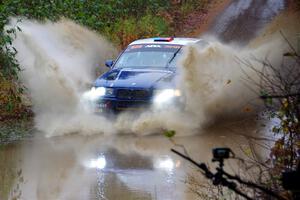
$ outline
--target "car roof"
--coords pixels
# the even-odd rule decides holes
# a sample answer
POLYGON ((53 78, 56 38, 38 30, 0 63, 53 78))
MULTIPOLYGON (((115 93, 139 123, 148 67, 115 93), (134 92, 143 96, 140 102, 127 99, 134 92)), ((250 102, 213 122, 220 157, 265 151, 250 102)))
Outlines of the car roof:
POLYGON ((203 41, 203 39, 197 38, 185 38, 175 37, 170 41, 156 41, 154 40, 158 38, 156 37, 157 38, 152 38, 142 39, 136 40, 129 44, 129 45, 144 44, 170 44, 181 45, 185 45, 193 43, 197 43, 201 41, 203 41))

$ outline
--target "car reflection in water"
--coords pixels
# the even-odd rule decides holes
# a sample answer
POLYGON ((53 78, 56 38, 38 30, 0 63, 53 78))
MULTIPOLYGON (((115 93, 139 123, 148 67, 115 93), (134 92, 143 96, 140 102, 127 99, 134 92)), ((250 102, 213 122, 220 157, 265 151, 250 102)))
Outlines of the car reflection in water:
POLYGON ((94 195, 98 196, 101 199, 121 199, 125 196, 128 197, 128 192, 132 198, 153 199, 178 199, 175 193, 169 191, 176 191, 176 180, 175 172, 176 168, 180 167, 180 160, 175 161, 168 155, 153 158, 149 156, 150 157, 141 156, 135 153, 133 154, 123 154, 114 149, 110 149, 94 158, 88 159, 84 164, 85 167, 93 171, 97 176, 97 187, 94 188, 94 195), (115 185, 113 190, 110 185, 115 185), (129 161, 134 160, 134 163, 129 161), (110 190, 116 191, 114 193, 110 190))

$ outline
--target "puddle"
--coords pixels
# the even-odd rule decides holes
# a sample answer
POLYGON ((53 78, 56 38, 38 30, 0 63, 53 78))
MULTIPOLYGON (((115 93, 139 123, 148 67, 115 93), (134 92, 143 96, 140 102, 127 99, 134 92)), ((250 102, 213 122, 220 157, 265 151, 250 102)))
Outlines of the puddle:
MULTIPOLYGON (((171 147, 182 151, 181 147, 162 136, 148 136, 142 137, 130 136, 105 136, 101 135, 89 136, 72 135, 63 137, 45 138, 36 133, 36 137, 17 144, 11 144, 3 146, 0 151, 1 164, 0 177, 4 177, 0 183, 0 196, 3 200, 9 193, 11 198, 20 193, 20 199, 41 199, 45 200, 60 199, 131 199, 155 199, 153 200, 195 199, 195 194, 190 192, 185 182, 189 173, 196 169, 190 164, 171 152, 171 147), (21 180, 14 174, 21 170, 21 180), (13 196, 11 191, 18 190, 13 196)), ((179 137, 174 139, 176 143, 185 146, 191 157, 198 161, 210 163, 211 157, 211 149, 218 146, 227 146, 233 149, 237 154, 241 153, 240 146, 249 144, 246 139, 238 133, 246 133, 253 134, 256 125, 250 122, 246 125, 235 126, 236 130, 219 127, 205 131, 200 135, 185 137, 179 137)))

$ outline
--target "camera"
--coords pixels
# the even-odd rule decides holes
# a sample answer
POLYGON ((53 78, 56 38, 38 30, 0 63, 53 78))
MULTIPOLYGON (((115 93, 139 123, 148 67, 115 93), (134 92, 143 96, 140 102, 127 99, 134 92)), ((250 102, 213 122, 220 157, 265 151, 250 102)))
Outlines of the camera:
POLYGON ((230 148, 226 148, 224 147, 222 148, 214 148, 212 151, 213 155, 213 159, 215 160, 219 160, 228 159, 230 157, 230 153, 232 152, 230 148))

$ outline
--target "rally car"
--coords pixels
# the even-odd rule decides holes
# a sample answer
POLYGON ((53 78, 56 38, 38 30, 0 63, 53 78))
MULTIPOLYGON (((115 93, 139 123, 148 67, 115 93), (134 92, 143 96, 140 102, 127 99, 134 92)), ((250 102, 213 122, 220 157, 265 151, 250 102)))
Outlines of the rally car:
POLYGON ((179 56, 182 52, 182 47, 188 44, 195 43, 203 43, 203 39, 193 38, 177 38, 169 37, 167 38, 150 38, 137 40, 128 45, 128 47, 120 54, 116 60, 109 60, 105 62, 105 65, 110 68, 110 70, 97 78, 92 89, 92 91, 96 97, 96 109, 99 111, 113 111, 132 110, 150 107, 163 107, 171 105, 178 105, 182 100, 182 93, 175 85, 177 75, 176 70, 176 62, 179 56))

